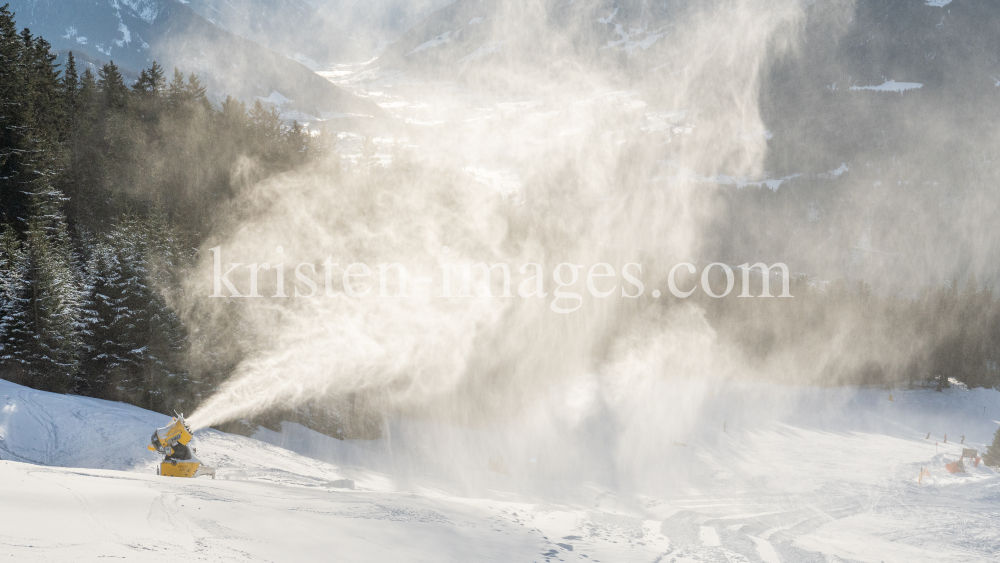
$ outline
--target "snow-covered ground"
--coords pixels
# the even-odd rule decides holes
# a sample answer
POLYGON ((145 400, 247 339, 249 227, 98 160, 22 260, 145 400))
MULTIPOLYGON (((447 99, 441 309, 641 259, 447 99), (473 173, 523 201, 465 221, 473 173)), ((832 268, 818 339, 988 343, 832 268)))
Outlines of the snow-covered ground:
MULTIPOLYGON (((391 441, 341 442, 287 422, 280 433, 261 429, 254 439, 208 430, 197 433, 199 458, 218 468, 218 480, 156 477, 156 456, 144 449, 151 431, 169 420, 162 415, 118 403, 40 392, 0 380, 0 560, 23 561, 160 561, 170 558, 199 561, 621 561, 887 562, 1000 560, 1000 480, 992 469, 967 463, 968 473, 950 474, 943 465, 957 459, 962 446, 984 450, 1000 420, 1000 393, 983 389, 905 390, 716 385, 684 435, 671 436, 662 457, 670 463, 622 487, 588 481, 541 482, 520 460, 457 459, 455 445, 409 447, 406 431, 436 431, 400 421, 393 423, 391 441), (355 489, 340 487, 342 479, 354 480, 355 489), (457 467, 462 481, 441 468, 457 467), (917 484, 922 467, 931 473, 917 484)), ((670 434, 667 429, 647 428, 650 436, 670 434)))

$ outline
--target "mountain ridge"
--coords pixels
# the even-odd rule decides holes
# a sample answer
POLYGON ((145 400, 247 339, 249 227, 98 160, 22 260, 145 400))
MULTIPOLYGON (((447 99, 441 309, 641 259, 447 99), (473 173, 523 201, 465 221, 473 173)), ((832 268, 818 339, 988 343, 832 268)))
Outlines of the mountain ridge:
POLYGON ((218 105, 228 95, 248 102, 268 97, 276 90, 290 100, 290 108, 317 116, 329 112, 375 117, 384 116, 377 105, 346 92, 313 72, 302 64, 228 31, 198 15, 190 6, 171 0, 130 0, 126 2, 91 0, 78 3, 67 0, 11 0, 10 5, 19 26, 45 38, 56 52, 72 51, 85 54, 92 61, 113 61, 131 77, 156 61, 169 70, 175 67, 185 73, 196 72, 208 88, 210 99, 218 105))

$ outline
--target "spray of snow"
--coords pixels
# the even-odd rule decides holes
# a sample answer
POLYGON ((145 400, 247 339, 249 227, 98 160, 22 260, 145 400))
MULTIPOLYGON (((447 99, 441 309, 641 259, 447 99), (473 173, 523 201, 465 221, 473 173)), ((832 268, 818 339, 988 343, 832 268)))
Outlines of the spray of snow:
MULTIPOLYGON (((759 178, 767 141, 757 102, 760 75, 769 58, 793 46, 803 7, 795 0, 773 2, 767 8, 741 1, 719 0, 689 14, 668 37, 667 62, 688 70, 668 75, 649 128, 670 126, 697 132, 671 147, 671 162, 685 173, 666 190, 621 178, 622 158, 629 158, 633 170, 649 173, 663 157, 605 134, 606 124, 635 114, 636 99, 589 94, 617 90, 611 76, 586 67, 554 79, 523 65, 496 80, 534 80, 530 101, 495 106, 504 119, 473 120, 445 135, 438 130, 420 140, 416 156, 426 170, 446 169, 456 160, 473 163, 471 170, 513 169, 522 182, 503 195, 474 180, 463 182, 428 176, 407 179, 405 186, 363 185, 338 187, 330 169, 322 167, 274 179, 252 188, 234 216, 204 248, 205 261, 190 279, 187 295, 211 295, 212 247, 222 247, 225 263, 321 264, 329 258, 336 280, 350 262, 405 264, 410 278, 433 277, 448 269, 453 280, 462 280, 462 263, 541 264, 549 274, 557 264, 643 264, 643 283, 662 287, 671 260, 697 252, 699 226, 712 215, 697 178, 725 173, 759 178), (608 186, 617 186, 611 204, 594 206, 608 194, 608 186), (552 131, 574 131, 578 134, 551 136, 552 131), (502 154, 513 167, 495 163, 502 154)), ((595 299, 583 292, 584 305, 570 316, 552 313, 549 298, 440 298, 437 291, 422 291, 411 283, 406 298, 334 298, 244 300, 238 304, 255 349, 236 369, 231 379, 188 420, 199 428, 326 396, 367 391, 380 397, 386 411, 462 425, 502 424, 501 439, 534 436, 522 449, 546 444, 581 462, 586 447, 562 440, 595 416, 621 417, 622 463, 641 466, 643 435, 648 424, 684 425, 714 380, 732 375, 736 360, 718 343, 701 310, 693 305, 662 310, 647 292, 642 299, 595 299)), ((527 0, 507 5, 507 21, 531 37, 547 37, 539 6, 527 0)), ((189 306, 194 325, 209 331, 232 303, 207 297, 189 306)), ((261 278, 261 295, 274 294, 274 286, 261 278)), ((430 48, 449 39, 447 34, 417 48, 430 48)), ((389 295, 399 289, 392 273, 389 295)), ((322 269, 314 275, 322 290, 322 269)))

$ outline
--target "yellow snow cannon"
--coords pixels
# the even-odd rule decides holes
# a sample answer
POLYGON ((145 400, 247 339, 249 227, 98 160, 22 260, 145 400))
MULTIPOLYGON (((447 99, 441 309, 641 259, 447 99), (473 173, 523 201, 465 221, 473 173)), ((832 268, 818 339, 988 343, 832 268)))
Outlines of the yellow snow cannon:
POLYGON ((194 436, 186 424, 182 415, 177 415, 168 426, 155 430, 151 438, 151 443, 146 447, 151 451, 157 452, 165 456, 158 469, 158 475, 177 477, 197 477, 203 475, 211 475, 214 480, 216 472, 214 468, 203 466, 200 461, 194 454, 196 450, 187 446, 194 436))

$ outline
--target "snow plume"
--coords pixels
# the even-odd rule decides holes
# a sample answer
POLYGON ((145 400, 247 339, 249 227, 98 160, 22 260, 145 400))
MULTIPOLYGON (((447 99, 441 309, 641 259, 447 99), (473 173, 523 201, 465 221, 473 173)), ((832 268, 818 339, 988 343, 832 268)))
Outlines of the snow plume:
MULTIPOLYGON (((640 439, 642 419, 682 421, 715 379, 729 375, 732 363, 696 305, 652 298, 653 287, 667 293, 666 275, 673 263, 697 256, 701 224, 713 213, 699 178, 719 174, 758 176, 767 147, 757 101, 761 74, 769 59, 793 47, 804 8, 796 1, 718 0, 679 12, 657 55, 672 70, 638 93, 622 89, 620 74, 586 59, 545 82, 547 61, 516 63, 496 81, 508 84, 529 75, 536 83, 513 104, 497 104, 495 114, 426 133, 411 130, 412 170, 339 173, 339 164, 296 172, 253 186, 202 252, 203 261, 189 280, 189 320, 205 338, 224 330, 240 335, 249 350, 229 380, 189 418, 194 427, 205 427, 322 397, 367 392, 380 397, 385 411, 473 427, 496 422, 532 444, 551 443, 598 411, 622 420, 622 440, 640 439), (462 278, 461 263, 507 263, 515 277, 521 264, 540 263, 545 274, 547 298, 441 297, 441 268, 450 268, 454 295, 462 278), (406 297, 325 297, 323 264, 329 257, 336 281, 349 263, 404 263, 410 275, 406 297), (231 263, 284 263, 285 298, 212 298, 213 251, 220 247, 224 272, 231 263), (563 261, 588 266, 605 261, 616 269, 615 294, 601 300, 587 295, 585 268, 574 288, 586 301, 571 315, 552 312, 552 270, 563 261), (493 192, 461 171, 468 166, 514 170, 524 183, 509 193, 493 192), (654 140, 638 127, 649 110, 682 114, 684 123, 654 140), (293 298, 298 263, 316 264, 317 297, 293 298), (641 263, 645 293, 638 299, 622 298, 622 266, 641 263), (438 283, 421 288, 414 279, 433 276, 438 283)), ((574 33, 552 30, 541 1, 503 2, 505 25, 538 42, 538 53, 564 52, 574 33)), ((273 269, 260 271, 259 294, 276 294, 273 269)), ((231 276, 244 294, 248 291, 245 266, 231 276)), ((396 273, 389 274, 388 294, 398 292, 396 273)))

